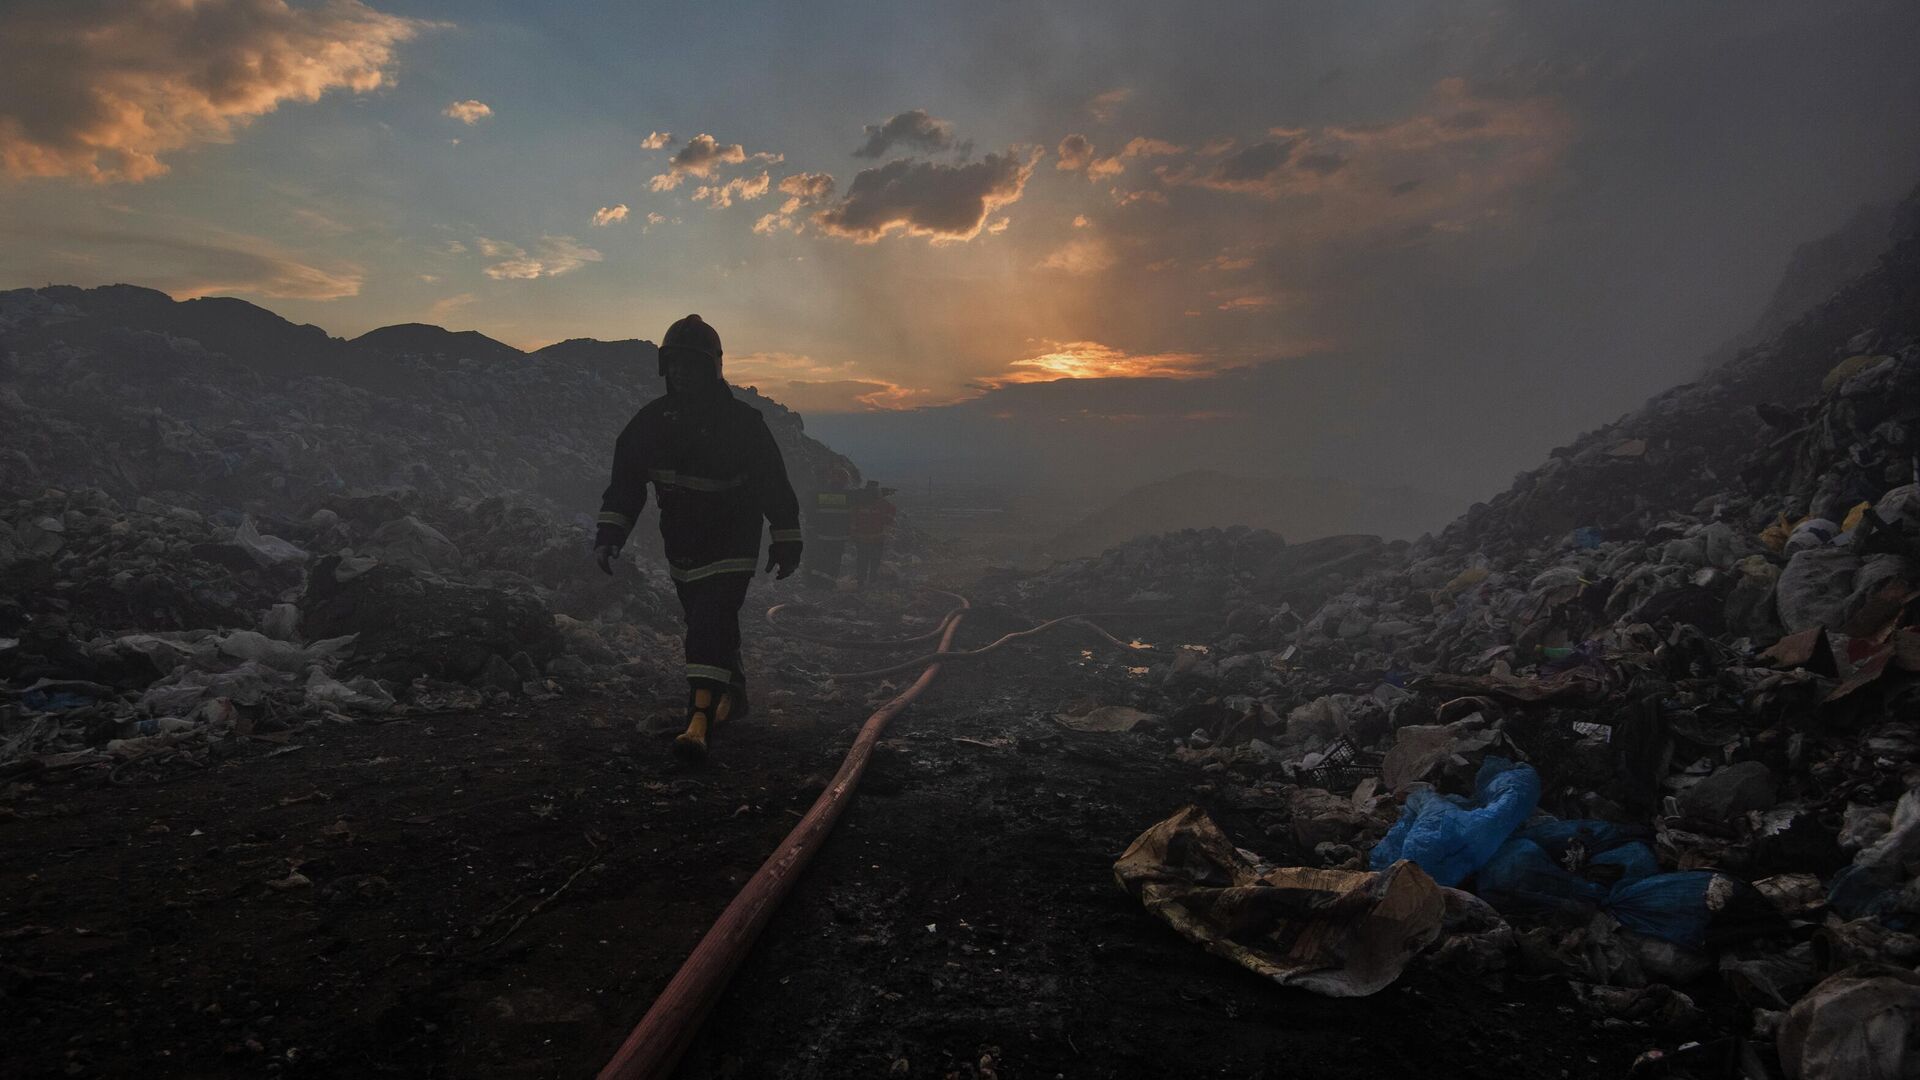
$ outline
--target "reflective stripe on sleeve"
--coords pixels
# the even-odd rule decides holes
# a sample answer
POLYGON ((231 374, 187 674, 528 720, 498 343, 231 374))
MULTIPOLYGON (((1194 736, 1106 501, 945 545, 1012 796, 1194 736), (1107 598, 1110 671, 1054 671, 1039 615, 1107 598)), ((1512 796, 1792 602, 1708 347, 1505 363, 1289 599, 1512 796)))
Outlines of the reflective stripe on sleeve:
POLYGON ((803 530, 796 528, 790 529, 773 529, 770 533, 771 543, 801 541, 803 537, 803 530))
POLYGON ((633 525, 633 520, 617 512, 603 510, 598 514, 597 523, 614 525, 623 529, 631 529, 633 525))

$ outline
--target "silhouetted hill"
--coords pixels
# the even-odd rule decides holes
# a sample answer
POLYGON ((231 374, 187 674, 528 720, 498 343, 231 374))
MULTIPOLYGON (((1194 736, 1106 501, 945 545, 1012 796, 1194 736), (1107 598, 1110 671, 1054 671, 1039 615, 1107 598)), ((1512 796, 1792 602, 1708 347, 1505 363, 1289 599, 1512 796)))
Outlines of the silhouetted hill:
MULTIPOLYGON (((571 513, 596 507, 614 438, 639 406, 664 391, 652 342, 570 339, 530 354, 479 333, 412 322, 379 328, 348 342, 238 299, 212 298, 177 302, 154 289, 117 285, 90 289, 66 286, 0 291, 0 384, 24 370, 60 369, 62 378, 111 380, 117 389, 137 380, 145 408, 161 409, 193 428, 271 442, 262 425, 285 424, 288 411, 337 424, 325 439, 312 437, 277 492, 322 491, 342 486, 409 485, 446 493, 480 497, 497 485, 539 494, 571 513), (320 377, 358 388, 367 394, 343 395, 320 377), (424 429, 430 414, 441 424, 431 439, 424 429), (241 398, 274 417, 235 407, 241 398), (339 416, 313 402, 337 404, 339 416), (495 464, 476 469, 475 457, 495 464)), ((859 472, 842 456, 805 434, 801 416, 752 389, 736 388, 736 396, 762 412, 800 488, 837 467, 859 472)), ((62 482, 137 487, 106 468, 93 468, 76 450, 62 482)), ((213 484, 198 475, 191 483, 170 482, 183 491, 213 484)))
POLYGON ((76 346, 96 343, 103 332, 114 329, 148 330, 197 341, 210 352, 222 353, 264 373, 329 374, 352 361, 347 343, 310 324, 295 324, 266 309, 236 298, 216 297, 177 301, 157 290, 120 284, 89 289, 70 286, 51 286, 33 291, 64 309, 60 321, 17 331, 24 336, 15 347, 58 340, 76 346))
POLYGON ((400 354, 455 359, 501 360, 505 359, 524 360, 529 355, 520 350, 476 331, 451 331, 438 326, 416 322, 390 325, 372 330, 348 342, 355 349, 392 355, 400 354))
POLYGON ((1340 533, 1363 532, 1407 539, 1443 524, 1458 508, 1438 495, 1408 488, 1370 489, 1343 482, 1309 478, 1256 479, 1200 470, 1149 483, 1131 490, 1039 546, 1040 553, 1060 558, 1097 554, 1133 538, 1191 528, 1246 526, 1278 533, 1293 543, 1340 533))

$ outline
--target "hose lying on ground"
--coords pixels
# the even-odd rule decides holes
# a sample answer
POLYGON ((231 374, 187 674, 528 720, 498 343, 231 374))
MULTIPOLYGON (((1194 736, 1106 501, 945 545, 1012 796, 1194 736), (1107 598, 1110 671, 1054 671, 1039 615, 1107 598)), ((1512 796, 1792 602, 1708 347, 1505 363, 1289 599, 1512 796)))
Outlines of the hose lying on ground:
POLYGON ((949 620, 964 607, 966 602, 956 594, 930 589, 934 594, 951 597, 961 602, 961 606, 949 609, 930 631, 912 637, 882 640, 845 639, 801 632, 781 623, 779 617, 782 612, 801 609, 805 604, 783 603, 775 605, 766 612, 767 621, 778 629, 782 635, 799 640, 853 649, 881 649, 902 647, 932 640, 941 636, 949 620))
POLYGON ((969 603, 956 595, 960 605, 943 618, 939 651, 914 683, 869 717, 829 786, 720 916, 600 1074, 601 1080, 656 1080, 667 1077, 691 1043, 705 1017, 773 913, 843 812, 886 725, 933 682, 969 603))
POLYGON ((1130 651, 1138 651, 1146 647, 1123 642, 1090 621, 1085 613, 1055 618, 1025 630, 1008 633, 990 644, 973 650, 929 654, 882 668, 857 672, 832 673, 829 677, 840 680, 857 680, 879 678, 908 670, 937 658, 942 661, 972 659, 986 655, 1015 640, 1038 634, 1061 625, 1072 624, 1088 629, 1116 647, 1130 651))

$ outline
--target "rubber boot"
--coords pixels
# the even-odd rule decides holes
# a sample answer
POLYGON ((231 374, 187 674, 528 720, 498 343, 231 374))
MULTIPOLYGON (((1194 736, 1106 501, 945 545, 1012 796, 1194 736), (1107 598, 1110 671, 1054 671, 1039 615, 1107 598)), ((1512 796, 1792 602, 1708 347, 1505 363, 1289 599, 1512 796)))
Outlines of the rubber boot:
POLYGON ((751 714, 751 705, 744 684, 733 684, 721 702, 722 715, 730 722, 743 720, 751 714))
POLYGON ((710 731, 718 717, 714 692, 705 686, 691 690, 687 728, 674 740, 673 751, 676 757, 691 765, 703 764, 707 757, 710 731))

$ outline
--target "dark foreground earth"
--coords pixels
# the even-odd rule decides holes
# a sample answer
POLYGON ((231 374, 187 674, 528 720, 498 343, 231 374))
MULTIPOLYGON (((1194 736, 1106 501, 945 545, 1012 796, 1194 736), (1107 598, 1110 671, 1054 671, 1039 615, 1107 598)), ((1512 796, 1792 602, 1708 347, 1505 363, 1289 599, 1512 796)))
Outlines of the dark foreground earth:
MULTIPOLYGON (((253 737, 205 769, 42 773, 0 789, 0 1036, 8 1076, 260 1076, 580 1077, 593 1074, 612 1053, 712 920, 820 791, 868 710, 863 689, 831 702, 802 691, 724 733, 713 768, 687 773, 669 758, 670 722, 649 705, 607 696, 253 737)), ((688 1077, 1147 1077, 1622 1076, 1643 1050, 1680 1041, 1644 1027, 1597 1028, 1555 978, 1481 986, 1418 965, 1376 997, 1340 1001, 1275 987, 1182 941, 1115 886, 1110 864, 1139 832, 1195 797, 1196 772, 1167 758, 1165 735, 1075 733, 1048 718, 1066 702, 1110 684, 1122 659, 1084 658, 1075 639, 1039 639, 951 669, 894 724, 851 808, 718 1005, 677 1075, 688 1077)), ((1254 814, 1200 799, 1240 844, 1283 859, 1254 814)), ((967 624, 961 647, 1003 631, 989 611, 967 624)), ((761 700, 778 700, 779 676, 764 677, 761 700)))

